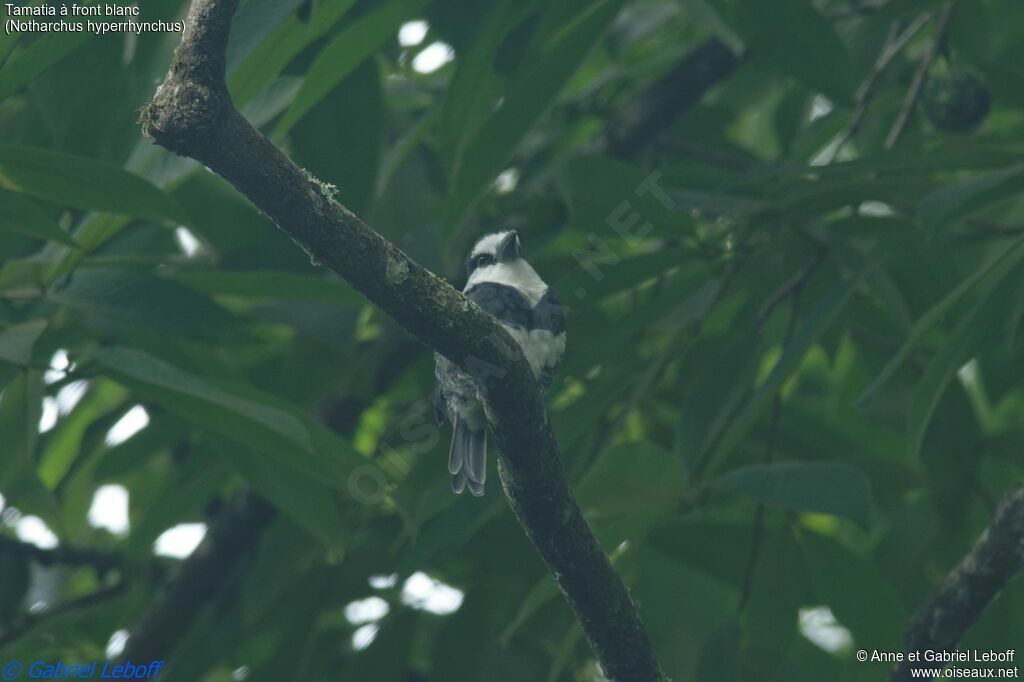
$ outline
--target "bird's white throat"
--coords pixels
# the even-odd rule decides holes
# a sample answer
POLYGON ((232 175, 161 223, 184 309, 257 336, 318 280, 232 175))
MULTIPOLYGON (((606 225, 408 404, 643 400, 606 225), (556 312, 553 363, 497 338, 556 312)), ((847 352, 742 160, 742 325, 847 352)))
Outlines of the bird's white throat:
POLYGON ((547 289, 547 285, 540 277, 528 262, 520 258, 514 260, 501 262, 476 269, 469 278, 464 291, 468 291, 472 287, 482 283, 493 283, 507 285, 520 291, 530 302, 531 306, 535 306, 542 297, 547 289))

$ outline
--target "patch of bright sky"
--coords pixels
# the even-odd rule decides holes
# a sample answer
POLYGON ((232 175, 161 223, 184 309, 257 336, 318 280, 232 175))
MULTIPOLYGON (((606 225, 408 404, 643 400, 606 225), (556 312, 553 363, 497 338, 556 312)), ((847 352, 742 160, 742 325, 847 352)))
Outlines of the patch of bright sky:
POLYGON ((58 546, 58 538, 41 518, 34 516, 23 516, 15 522, 15 530, 16 534, 21 541, 34 545, 42 549, 52 549, 58 546))
POLYGON ((191 258, 195 256, 199 253, 202 247, 201 243, 197 237, 190 230, 180 225, 175 231, 175 237, 180 249, 186 257, 191 258))
POLYGON ((799 628, 802 635, 811 642, 828 653, 836 653, 847 649, 852 646, 853 640, 851 632, 839 623, 829 608, 824 606, 801 609, 799 613, 799 628))
POLYGON ((149 416, 145 409, 140 405, 136 405, 130 409, 127 413, 113 425, 107 433, 105 441, 108 446, 115 446, 125 441, 147 426, 149 422, 149 416))
POLYGON ((453 613, 461 606, 464 598, 464 593, 457 589, 432 578, 424 573, 418 571, 408 578, 403 586, 402 595, 402 602, 410 607, 441 615, 453 613))
POLYGON ((383 599, 379 597, 373 596, 367 598, 349 603, 345 608, 345 616, 348 621, 353 624, 364 624, 378 621, 386 615, 390 609, 389 604, 383 599))
POLYGON ((130 527, 129 516, 129 492, 124 486, 112 484, 102 486, 96 490, 88 515, 88 521, 94 528, 103 528, 118 536, 126 536, 130 527))
POLYGON ((409 47, 419 45, 426 37, 429 27, 428 23, 423 20, 413 20, 405 23, 401 26, 398 34, 399 42, 402 47, 409 47))
POLYGON ((352 645, 354 650, 359 651, 365 649, 370 646, 375 639, 379 630, 379 626, 375 624, 369 624, 359 628, 353 633, 352 640, 352 645))
POLYGON ((126 630, 116 630, 111 636, 106 647, 106 655, 109 660, 115 659, 123 652, 129 638, 129 632, 126 630))
POLYGON ((162 533, 154 543, 154 554, 177 559, 184 559, 191 555, 203 540, 207 531, 207 526, 203 523, 187 523, 175 526, 162 533))
POLYGON ((450 45, 439 41, 431 44, 418 53, 411 63, 414 70, 420 73, 425 74, 433 73, 454 59, 454 52, 450 45))

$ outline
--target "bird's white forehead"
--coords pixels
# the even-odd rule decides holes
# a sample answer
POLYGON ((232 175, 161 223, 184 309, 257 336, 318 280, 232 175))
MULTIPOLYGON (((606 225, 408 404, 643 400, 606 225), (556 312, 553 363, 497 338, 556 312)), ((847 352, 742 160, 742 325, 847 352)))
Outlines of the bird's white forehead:
POLYGON ((498 247, 505 237, 509 235, 512 230, 509 230, 486 235, 476 242, 469 256, 474 257, 483 254, 493 254, 497 252, 498 247))

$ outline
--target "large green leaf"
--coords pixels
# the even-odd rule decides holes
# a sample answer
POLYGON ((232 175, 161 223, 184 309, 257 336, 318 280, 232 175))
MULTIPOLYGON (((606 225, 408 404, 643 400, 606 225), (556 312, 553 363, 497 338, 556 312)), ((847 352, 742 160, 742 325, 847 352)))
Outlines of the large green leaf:
POLYGON ((617 14, 623 3, 619 0, 601 0, 587 5, 539 44, 523 70, 505 92, 500 106, 468 144, 457 173, 452 180, 449 199, 445 207, 446 227, 451 230, 460 223, 465 213, 480 193, 503 169, 514 149, 533 124, 553 103, 557 95, 617 14))
POLYGON ((227 69, 229 73, 261 44, 281 23, 285 21, 304 0, 251 0, 242 3, 233 19, 229 44, 226 53, 227 69))
POLYGON ((738 12, 741 31, 752 54, 772 63, 799 80, 808 87, 821 92, 833 100, 845 104, 852 103, 853 89, 849 57, 832 24, 806 0, 743 0, 739 3, 738 12))
POLYGON ((121 405, 126 397, 126 390, 112 382, 102 380, 93 383, 86 394, 79 402, 71 414, 61 421, 47 440, 44 448, 39 458, 38 475, 41 481, 51 490, 55 490, 71 469, 80 453, 86 432, 90 427, 121 405))
POLYGON ((0 332, 0 360, 24 366, 30 365, 32 360, 32 354, 34 346, 39 337, 47 326, 47 320, 39 319, 11 326, 0 332))
POLYGON ((35 453, 38 440, 38 427, 41 415, 42 395, 42 373, 34 370, 20 372, 8 384, 0 395, 0 440, 3 444, 3 455, 0 459, 0 490, 9 504, 18 506, 24 511, 55 518, 57 509, 56 501, 35 475, 35 453))
POLYGON ((32 201, 19 193, 0 188, 0 230, 7 230, 42 239, 53 240, 71 246, 77 245, 74 239, 57 225, 53 221, 49 215, 32 201))
POLYGON ((797 370, 805 355, 839 315, 865 277, 877 267, 877 263, 861 263, 859 270, 844 272, 830 290, 815 305, 808 315, 799 325, 766 379, 758 388, 749 401, 730 422, 708 459, 706 466, 714 467, 719 465, 747 434, 784 384, 797 370))
POLYGON ((199 376, 139 350, 125 347, 108 347, 97 352, 94 358, 104 373, 197 425, 274 457, 277 466, 298 468, 330 486, 348 493, 348 474, 360 461, 346 443, 304 414, 281 401, 247 387, 230 384, 199 376))
MULTIPOLYGON (((917 456, 923 444, 926 431, 945 390, 956 373, 967 361, 980 342, 991 339, 1002 331, 1010 301, 996 291, 1002 279, 991 280, 980 294, 974 308, 963 319, 928 364, 922 377, 915 388, 911 403, 908 426, 910 456, 917 456)), ((1012 281, 1020 283, 1024 268, 1018 264, 1017 268, 1006 275, 1012 281)), ((1024 249, 1022 253, 1009 261, 1019 261, 1024 255, 1024 249)))
POLYGON ((255 489, 329 547, 342 549, 342 521, 334 491, 301 469, 281 466, 274 458, 257 450, 239 448, 233 443, 214 443, 213 453, 227 461, 231 467, 248 480, 255 489))
POLYGON ((450 175, 458 175, 458 161, 465 145, 488 114, 503 82, 502 78, 495 72, 494 61, 502 43, 502 38, 523 19, 523 14, 531 9, 531 3, 512 0, 500 0, 489 7, 487 14, 468 51, 457 60, 451 84, 446 92, 440 116, 439 128, 440 152, 449 169, 450 175))
POLYGON ((183 270, 168 277, 209 295, 235 297, 250 299, 320 301, 346 306, 361 305, 365 300, 347 284, 338 278, 282 271, 271 271, 183 270))
POLYGON ((101 211, 181 224, 188 224, 188 218, 174 200, 145 180, 111 164, 93 159, 39 148, 11 145, 0 145, 0 186, 61 204, 81 209, 101 211))
POLYGON ((379 49, 386 41, 394 36, 402 23, 414 17, 425 8, 430 0, 388 0, 338 34, 321 52, 306 73, 303 83, 294 101, 275 128, 275 138, 280 138, 326 95, 361 63, 379 49))
POLYGON ((814 532, 806 532, 799 537, 803 558, 816 593, 833 612, 839 622, 851 630, 857 643, 896 650, 900 644, 903 624, 905 617, 903 599, 898 591, 876 567, 833 539, 814 532))
POLYGON ((914 323, 906 340, 870 384, 861 394, 858 399, 858 405, 864 406, 890 378, 903 363, 922 336, 945 317, 946 313, 976 287, 989 291, 1005 278, 1010 271, 1024 258, 1024 237, 1020 237, 1009 247, 988 258, 982 265, 961 281, 945 296, 937 303, 930 308, 914 323))
POLYGON ((785 463, 752 465, 728 472, 709 483, 714 488, 743 495, 764 503, 776 505, 789 509, 829 514, 849 519, 866 529, 870 526, 872 515, 872 499, 870 482, 864 474, 848 464, 836 462, 783 462, 785 463))
POLYGON ((922 221, 928 226, 939 227, 982 210, 990 206, 1019 195, 1024 186, 1024 164, 1017 164, 979 177, 960 181, 941 187, 924 197, 919 206, 919 214, 922 221))
POLYGON ((624 443, 611 448, 600 458, 577 486, 576 497, 586 517, 596 528, 605 546, 614 547, 627 538, 637 542, 647 529, 678 504, 686 487, 685 475, 681 460, 672 453, 651 443, 642 442, 624 443))
POLYGON ((20 89, 42 73, 59 62, 90 38, 92 34, 85 32, 54 32, 43 35, 19 54, 13 58, 0 69, 0 100, 5 99, 20 89))
POLYGON ((131 326, 161 333, 209 340, 238 340, 244 337, 241 324, 225 310, 189 287, 135 270, 104 267, 78 267, 68 286, 49 295, 50 300, 67 305, 109 327, 131 326))
POLYGON ((248 103, 269 83, 278 76, 291 60, 310 44, 329 30, 355 4, 355 0, 336 0, 329 2, 316 3, 311 17, 305 22, 293 15, 286 19, 243 59, 240 51, 237 58, 241 60, 229 66, 228 81, 233 100, 241 106, 248 103))

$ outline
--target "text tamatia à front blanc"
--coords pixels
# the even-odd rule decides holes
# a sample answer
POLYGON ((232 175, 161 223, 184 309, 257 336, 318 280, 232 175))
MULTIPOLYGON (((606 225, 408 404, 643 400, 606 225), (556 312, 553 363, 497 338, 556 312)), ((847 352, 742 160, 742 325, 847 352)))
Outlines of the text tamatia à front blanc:
POLYGON ((135 6, 124 6, 112 4, 96 5, 83 5, 73 4, 69 6, 63 5, 58 8, 48 5, 28 6, 16 5, 12 3, 5 3, 7 14, 12 17, 56 17, 77 16, 75 17, 106 16, 135 17, 139 16, 139 8, 135 6))

